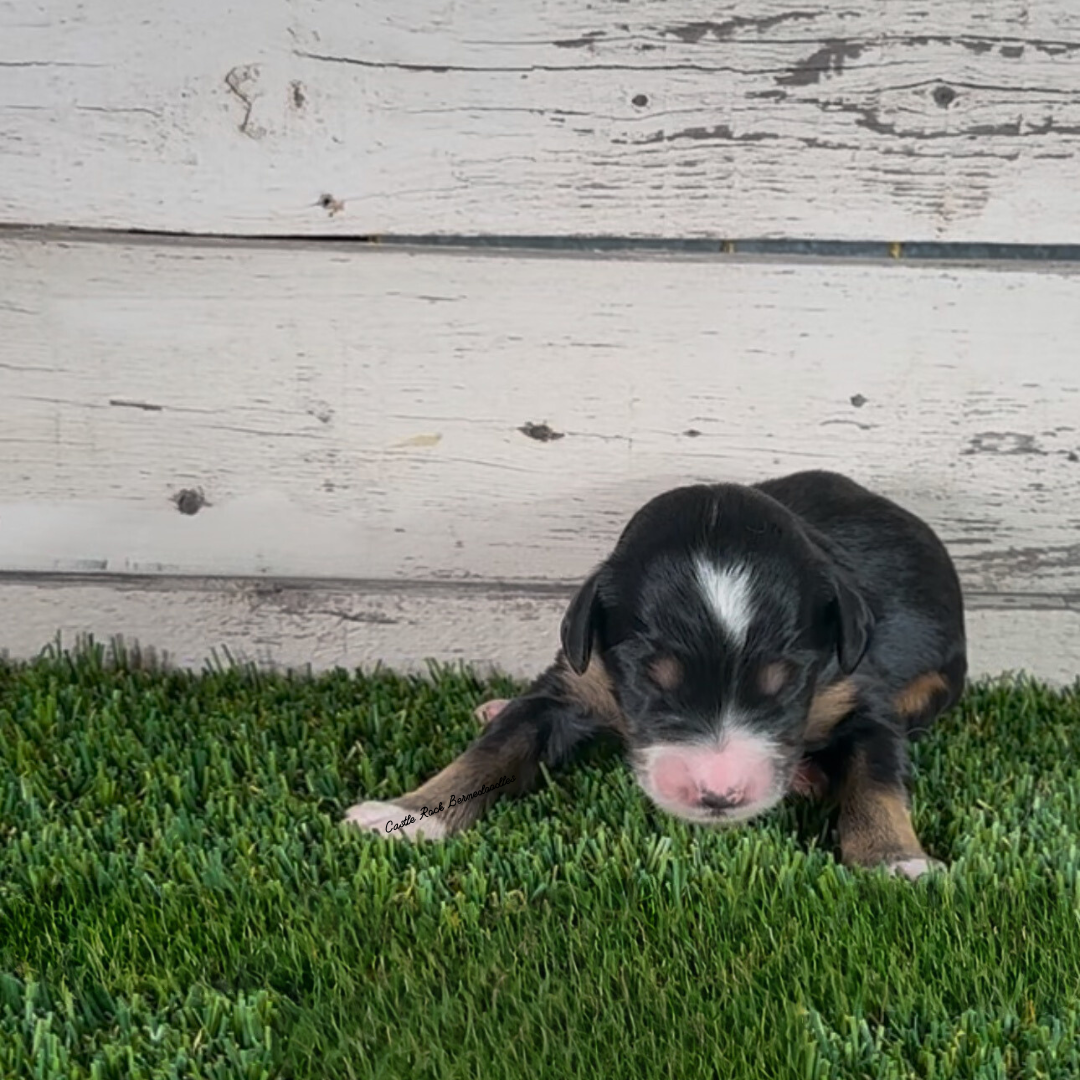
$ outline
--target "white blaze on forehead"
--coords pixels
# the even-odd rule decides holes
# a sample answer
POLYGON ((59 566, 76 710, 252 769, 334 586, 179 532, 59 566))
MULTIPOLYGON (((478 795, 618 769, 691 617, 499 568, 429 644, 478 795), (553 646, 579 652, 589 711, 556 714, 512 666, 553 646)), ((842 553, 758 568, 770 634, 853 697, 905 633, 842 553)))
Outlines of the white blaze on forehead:
POLYGON ((753 618, 752 585, 751 575, 748 567, 737 565, 720 567, 703 555, 696 558, 695 565, 698 583, 707 605, 715 616, 720 626, 736 645, 744 644, 753 618))

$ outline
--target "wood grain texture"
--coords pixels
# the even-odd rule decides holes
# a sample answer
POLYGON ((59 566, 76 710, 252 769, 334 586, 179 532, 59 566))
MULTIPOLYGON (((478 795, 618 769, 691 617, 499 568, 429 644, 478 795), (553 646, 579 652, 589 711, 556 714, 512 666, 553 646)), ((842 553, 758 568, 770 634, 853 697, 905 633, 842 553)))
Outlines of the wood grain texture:
POLYGON ((206 0, 180 5, 160 0, 4 0, 0 10, 0 222, 238 234, 468 234, 741 237, 1080 243, 1080 7, 1068 0, 859 1, 809 6, 774 0, 717 5, 700 0, 656 0, 499 4, 489 0, 419 0, 407 5, 357 4, 341 0, 272 0, 223 6, 206 0))
POLYGON ((529 677, 551 662, 558 648, 558 629, 567 590, 538 588, 377 582, 306 582, 104 577, 100 580, 35 575, 24 578, 0 578, 0 604, 6 615, 0 634, 0 653, 27 659, 57 639, 72 646, 86 633, 105 643, 116 636, 162 655, 181 667, 199 668, 214 656, 283 669, 371 668, 378 664, 400 671, 423 671, 429 660, 469 664, 481 672, 497 669, 529 677))
MULTIPOLYGON (((371 668, 378 664, 400 671, 424 671, 428 660, 469 664, 481 672, 497 670, 531 679, 553 659, 558 646, 558 627, 570 595, 570 588, 451 583, 209 581, 198 579, 30 576, 24 579, 0 577, 0 653, 27 659, 57 639, 69 646, 89 632, 105 643, 115 636, 165 654, 176 665, 198 669, 214 656, 285 669, 371 668)), ((1072 684, 1080 673, 1080 609, 1013 610, 982 606, 978 597, 968 615, 971 668, 974 677, 1024 671, 1054 683, 1072 684)))
POLYGON ((749 481, 813 466, 846 471, 926 517, 948 542, 970 596, 1017 609, 1074 609, 1080 596, 1080 268, 971 267, 660 257, 595 258, 375 250, 347 245, 69 242, 7 237, 0 253, 0 570, 573 583, 606 554, 630 514, 651 494, 689 481, 749 481))

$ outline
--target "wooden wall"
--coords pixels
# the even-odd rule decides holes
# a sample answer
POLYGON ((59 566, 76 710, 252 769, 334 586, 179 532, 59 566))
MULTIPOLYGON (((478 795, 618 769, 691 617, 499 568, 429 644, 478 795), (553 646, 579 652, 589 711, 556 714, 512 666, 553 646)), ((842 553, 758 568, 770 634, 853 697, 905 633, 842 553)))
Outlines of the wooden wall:
POLYGON ((964 578, 975 672, 1024 668, 1057 681, 1080 675, 1080 262, 743 255, 741 239, 1080 246, 1080 8, 1070 4, 967 0, 947 5, 875 0, 799 9, 773 0, 516 5, 428 0, 406 5, 304 0, 177 5, 160 0, 0 4, 0 620, 0 649, 29 656, 58 633, 122 634, 196 665, 217 648, 268 664, 324 666, 462 659, 527 675, 551 658, 565 599, 643 499, 691 479, 750 480, 811 465, 844 470, 927 516, 947 541, 964 578))

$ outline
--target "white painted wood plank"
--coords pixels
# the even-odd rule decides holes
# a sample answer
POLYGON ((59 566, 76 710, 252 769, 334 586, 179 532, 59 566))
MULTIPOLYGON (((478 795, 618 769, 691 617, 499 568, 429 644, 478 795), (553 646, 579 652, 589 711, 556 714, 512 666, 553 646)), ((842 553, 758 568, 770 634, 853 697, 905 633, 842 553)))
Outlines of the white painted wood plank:
POLYGON ((472 589, 447 585, 419 589, 405 585, 331 583, 325 586, 290 587, 239 581, 62 581, 50 580, 0 581, 0 605, 6 616, 0 632, 0 651, 20 660, 30 658, 58 638, 68 647, 88 633, 104 643, 116 637, 166 655, 175 665, 198 669, 213 655, 252 662, 267 668, 327 670, 336 667, 371 669, 376 663, 404 672, 423 671, 429 660, 469 664, 481 672, 498 669, 528 678, 552 660, 558 647, 558 627, 566 601, 559 594, 490 588, 472 589))
MULTIPOLYGON (((265 583, 145 580, 126 582, 0 581, 0 653, 28 660, 59 636, 67 646, 89 632, 105 643, 114 636, 163 652, 178 666, 199 669, 214 653, 266 667, 324 670, 336 667, 369 669, 378 663, 399 671, 423 671, 427 660, 468 663, 481 672, 495 669, 522 678, 532 677, 551 661, 558 646, 557 630, 570 592, 447 585, 423 588, 402 584, 335 584, 280 588, 265 583)), ((1071 684, 1080 676, 1080 609, 1012 610, 977 606, 968 613, 971 670, 974 678, 1023 671, 1051 682, 1071 684)))
POLYGON ((964 0, 930 5, 921 0, 849 0, 841 5, 795 6, 788 0, 746 0, 718 8, 705 0, 610 0, 509 4, 485 0, 416 0, 407 6, 327 0, 263 0, 225 5, 199 0, 183 5, 160 0, 2 0, 0 12, 0 222, 244 234, 503 234, 746 237, 1080 243, 1080 7, 1068 0, 964 0))
POLYGON ((1027 597, 1030 604, 1077 603, 1080 582, 1080 268, 968 267, 643 257, 607 258, 386 250, 341 245, 69 242, 7 237, 0 253, 0 570, 430 580, 575 581, 604 556, 630 514, 651 494, 694 479, 750 481, 810 466, 844 470, 927 517, 948 542, 970 593, 1027 597), (564 437, 543 443, 518 429, 542 422, 564 437), (174 499, 198 490, 209 505, 185 515, 174 499))

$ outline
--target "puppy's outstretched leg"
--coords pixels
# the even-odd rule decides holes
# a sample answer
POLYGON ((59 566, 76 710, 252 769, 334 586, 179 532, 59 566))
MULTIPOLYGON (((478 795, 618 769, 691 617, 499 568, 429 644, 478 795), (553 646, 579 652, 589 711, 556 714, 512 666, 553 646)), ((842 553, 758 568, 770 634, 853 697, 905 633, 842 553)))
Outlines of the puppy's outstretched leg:
POLYGON ((892 730, 880 729, 866 734, 852 745, 840 788, 839 830, 842 859, 846 864, 868 866, 883 865, 893 873, 915 879, 943 865, 926 854, 914 830, 905 780, 906 752, 902 736, 892 730))
POLYGON ((618 713, 599 690, 607 685, 594 671, 590 678, 576 675, 560 663, 544 674, 524 696, 498 703, 499 709, 492 709, 484 731, 456 760, 418 788, 389 802, 363 802, 349 809, 345 820, 389 837, 411 836, 439 840, 471 826, 501 795, 522 795, 532 787, 541 762, 554 767, 567 760, 577 748, 603 730, 618 729, 618 713))

